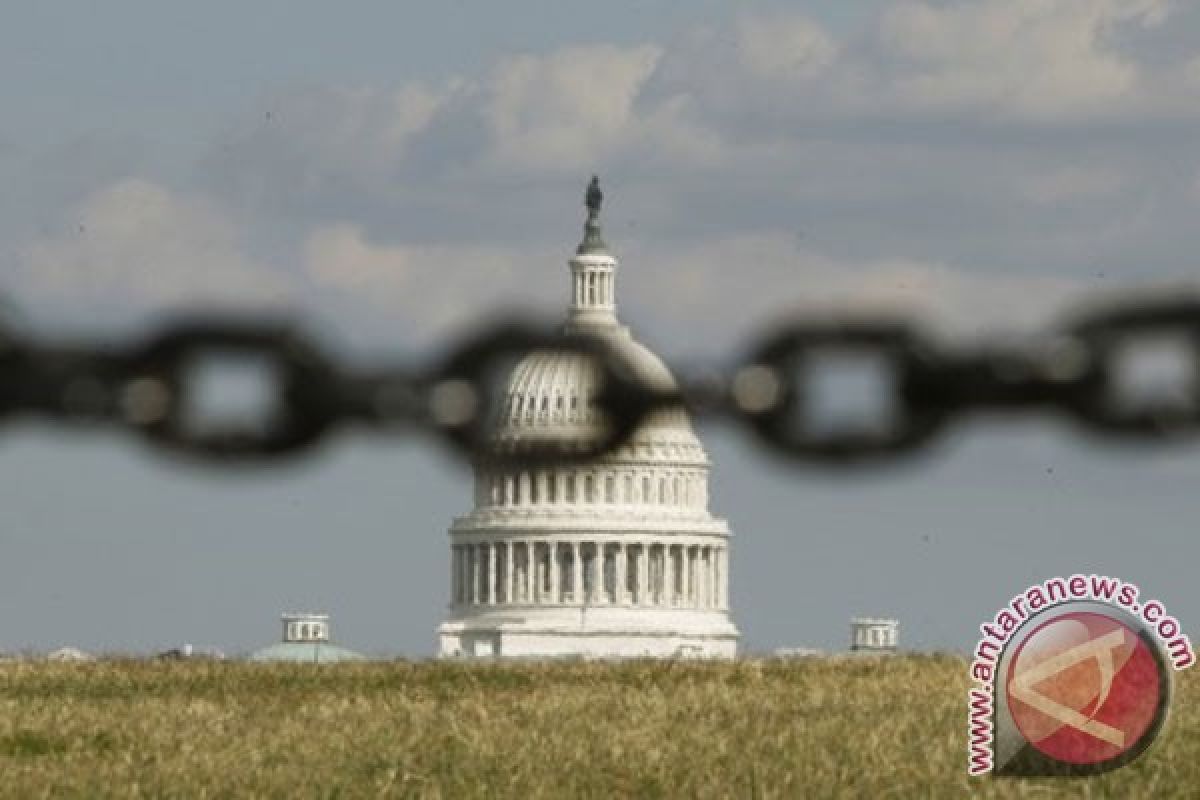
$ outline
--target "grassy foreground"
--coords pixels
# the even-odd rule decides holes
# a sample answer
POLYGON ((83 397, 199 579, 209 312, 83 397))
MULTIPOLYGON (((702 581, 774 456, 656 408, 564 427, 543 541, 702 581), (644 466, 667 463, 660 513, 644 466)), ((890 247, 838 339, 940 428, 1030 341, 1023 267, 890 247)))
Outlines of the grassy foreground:
POLYGON ((1200 789, 1200 683, 1195 670, 1178 675, 1171 720, 1151 750, 1130 766, 1085 782, 968 779, 965 774, 965 661, 951 656, 907 656, 881 659, 810 659, 788 662, 475 665, 403 662, 328 666, 182 662, 0 663, 0 795, 23 798, 72 796, 227 797, 650 797, 937 797, 984 796, 1195 797, 1200 789))

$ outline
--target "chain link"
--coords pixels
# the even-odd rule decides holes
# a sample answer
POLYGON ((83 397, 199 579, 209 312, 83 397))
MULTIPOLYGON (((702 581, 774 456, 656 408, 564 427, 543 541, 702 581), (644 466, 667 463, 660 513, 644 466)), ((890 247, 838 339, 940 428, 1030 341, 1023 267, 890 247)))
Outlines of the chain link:
POLYGON ((663 390, 637 380, 635 366, 603 336, 558 333, 553 327, 516 320, 494 325, 467 340, 432 368, 421 370, 400 366, 358 370, 339 365, 287 320, 265 321, 213 316, 174 320, 143 340, 126 346, 52 343, 0 331, 0 420, 36 416, 62 423, 118 426, 138 433, 155 446, 205 461, 270 461, 302 452, 344 426, 384 431, 415 427, 432 430, 467 457, 528 462, 591 460, 622 446, 653 411, 682 407, 698 417, 723 416, 745 423, 766 445, 794 460, 835 466, 882 461, 926 447, 954 421, 981 412, 1044 412, 1067 417, 1089 432, 1115 438, 1150 441, 1185 438, 1200 430, 1200 297, 1140 298, 1084 314, 1021 346, 996 344, 957 348, 926 335, 907 319, 853 318, 822 322, 800 319, 773 330, 730 370, 679 376, 679 389, 663 390), (498 440, 496 426, 506 404, 506 384, 512 366, 527 353, 548 350, 576 353, 594 363, 599 377, 590 407, 603 422, 587 436, 520 435, 498 440), (268 400, 251 419, 197 421, 194 371, 201 362, 233 357, 254 359, 270 377, 268 400), (848 353, 869 358, 887 378, 873 418, 832 426, 823 425, 813 410, 824 361, 848 353), (1123 398, 1128 354, 1144 342, 1166 340, 1176 348, 1188 370, 1172 386, 1132 403, 1123 398))

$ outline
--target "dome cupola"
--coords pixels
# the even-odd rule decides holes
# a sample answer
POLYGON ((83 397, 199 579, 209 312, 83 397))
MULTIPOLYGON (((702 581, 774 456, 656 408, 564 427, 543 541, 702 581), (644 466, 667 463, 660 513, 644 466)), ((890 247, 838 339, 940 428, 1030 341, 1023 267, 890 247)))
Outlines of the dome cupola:
POLYGON ((568 310, 567 330, 586 330, 617 326, 615 288, 616 259, 611 255, 603 239, 599 218, 603 197, 597 176, 593 175, 585 194, 586 218, 583 238, 569 264, 572 272, 572 295, 568 310))

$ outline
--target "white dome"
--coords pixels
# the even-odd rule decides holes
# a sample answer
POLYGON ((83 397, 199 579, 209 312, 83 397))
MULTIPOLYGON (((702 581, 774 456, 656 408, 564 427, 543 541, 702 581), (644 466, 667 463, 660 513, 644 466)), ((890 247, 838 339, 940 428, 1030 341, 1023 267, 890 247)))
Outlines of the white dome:
MULTIPOLYGON (((566 351, 537 351, 523 358, 512 371, 505 393, 503 410, 495 431, 496 442, 513 442, 530 435, 551 435, 559 439, 585 438, 594 433, 603 420, 599 419, 589 400, 600 386, 600 371, 591 359, 584 354, 566 351)), ((636 379, 656 389, 667 390, 675 388, 676 383, 668 368, 654 353, 633 338, 625 328, 613 328, 588 331, 604 336, 626 362, 636 379)), ((651 444, 656 443, 694 448, 693 456, 703 459, 702 449, 692 430, 686 412, 678 409, 653 413, 633 436, 629 444, 651 444)))

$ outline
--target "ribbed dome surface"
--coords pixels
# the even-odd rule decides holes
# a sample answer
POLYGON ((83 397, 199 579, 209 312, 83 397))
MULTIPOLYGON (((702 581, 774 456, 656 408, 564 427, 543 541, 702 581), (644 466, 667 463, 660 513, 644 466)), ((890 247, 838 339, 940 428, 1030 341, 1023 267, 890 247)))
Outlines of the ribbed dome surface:
MULTIPOLYGON (((497 433, 502 439, 533 430, 553 430, 558 435, 570 435, 572 429, 582 437, 592 433, 599 422, 589 402, 602 380, 597 365, 583 354, 563 351, 537 351, 523 358, 513 370, 505 394, 506 403, 497 433)), ((621 328, 591 332, 604 336, 615 348, 637 378, 653 388, 667 390, 675 387, 675 380, 661 359, 621 328)), ((686 415, 682 410, 652 414, 634 439, 679 441, 682 433, 689 444, 696 442, 686 415)))

